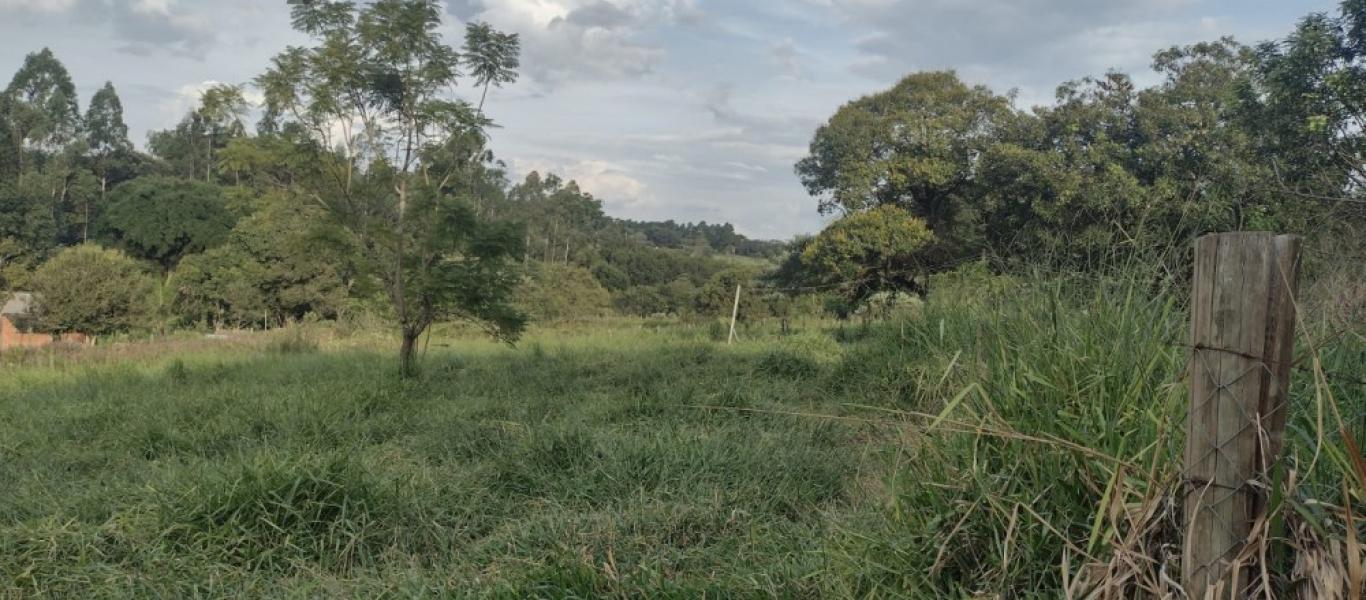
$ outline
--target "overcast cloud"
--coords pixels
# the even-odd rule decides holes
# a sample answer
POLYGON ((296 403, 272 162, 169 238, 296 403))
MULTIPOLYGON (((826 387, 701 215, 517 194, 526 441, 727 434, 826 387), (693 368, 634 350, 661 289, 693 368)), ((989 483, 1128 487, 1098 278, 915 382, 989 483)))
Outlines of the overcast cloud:
MULTIPOLYGON (((489 112, 503 127, 494 133, 494 149, 518 175, 533 170, 560 172, 603 200, 610 214, 627 218, 728 221, 750 236, 778 238, 819 230, 822 221, 791 171, 815 128, 845 101, 887 87, 912 70, 954 68, 966 79, 1004 92, 1015 89, 1021 107, 1048 102, 1060 82, 1119 68, 1149 83, 1149 56, 1161 47, 1232 35, 1247 43, 1284 35, 1305 13, 1334 10, 1335 0, 683 0, 447 0, 450 43, 459 46, 462 22, 478 19, 523 36, 523 79, 490 95, 489 112)), ((146 131, 174 126, 208 82, 247 83, 278 50, 305 41, 290 30, 285 0, 0 0, 0 76, 7 79, 28 52, 50 46, 71 70, 84 103, 108 79, 119 89, 136 142, 145 140, 146 131)))

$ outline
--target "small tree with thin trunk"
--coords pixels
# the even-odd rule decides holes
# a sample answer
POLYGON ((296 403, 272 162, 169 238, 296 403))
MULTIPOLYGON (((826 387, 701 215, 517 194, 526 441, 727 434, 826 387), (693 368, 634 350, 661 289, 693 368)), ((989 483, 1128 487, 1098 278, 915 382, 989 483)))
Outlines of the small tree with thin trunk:
MULTIPOLYGON (((267 122, 266 130, 306 132, 298 142, 301 151, 313 153, 312 172, 300 185, 356 237, 364 259, 387 291, 401 333, 400 372, 406 376, 416 373, 416 341, 437 319, 464 318, 481 324, 498 339, 512 341, 521 331, 525 320, 507 301, 518 280, 511 259, 521 254, 523 236, 519 227, 479 219, 468 198, 491 156, 485 146, 484 130, 489 124, 477 108, 450 95, 460 76, 461 56, 440 37, 442 4, 435 0, 380 0, 358 7, 350 1, 290 0, 294 28, 315 38, 315 46, 288 48, 256 82, 265 93, 267 118, 290 121, 286 129, 267 122)), ((490 75, 476 75, 481 84, 512 81, 517 55, 504 52, 490 75)))
POLYGON ((515 82, 517 78, 516 70, 519 66, 520 40, 518 35, 499 32, 486 23, 472 23, 467 27, 463 61, 477 85, 482 88, 477 113, 482 115, 489 88, 515 82))

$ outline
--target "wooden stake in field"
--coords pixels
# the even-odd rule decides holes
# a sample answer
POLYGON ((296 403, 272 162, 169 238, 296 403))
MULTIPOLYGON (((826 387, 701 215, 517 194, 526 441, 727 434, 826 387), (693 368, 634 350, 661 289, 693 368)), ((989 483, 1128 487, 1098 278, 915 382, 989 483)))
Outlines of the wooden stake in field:
POLYGON ((1247 598, 1256 552, 1243 553, 1255 524, 1266 515, 1271 473, 1279 459, 1284 431, 1295 322, 1295 299, 1301 247, 1300 237, 1257 233, 1232 233, 1207 235, 1196 241, 1193 291, 1191 300, 1193 348, 1189 370, 1191 380, 1184 476, 1185 545, 1183 555, 1183 584, 1189 598, 1247 598))
POLYGON ((733 308, 732 317, 730 323, 730 327, 728 339, 728 345, 733 344, 736 337, 736 323, 738 315, 738 310, 741 294, 741 285, 737 285, 736 293, 733 308))

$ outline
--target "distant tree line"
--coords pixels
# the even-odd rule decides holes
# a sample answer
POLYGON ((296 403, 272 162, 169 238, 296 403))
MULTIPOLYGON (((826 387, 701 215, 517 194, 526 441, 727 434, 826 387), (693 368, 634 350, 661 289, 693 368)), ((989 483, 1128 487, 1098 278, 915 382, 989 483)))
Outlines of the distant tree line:
POLYGON ((641 315, 697 313, 708 282, 724 273, 759 273, 763 258, 782 255, 784 244, 746 239, 728 225, 633 222, 605 216, 601 201, 554 175, 533 173, 514 185, 487 146, 487 91, 517 79, 519 40, 479 23, 468 25, 463 48, 451 48, 436 33, 443 11, 434 0, 380 0, 359 6, 346 2, 291 3, 293 25, 316 45, 286 49, 251 83, 266 99, 259 107, 246 100, 245 85, 213 85, 173 128, 149 133, 145 153, 131 143, 116 88, 107 82, 82 112, 70 74, 48 48, 29 55, 0 97, 0 290, 38 290, 39 328, 102 334, 138 329, 269 326, 308 317, 337 318, 358 311, 382 311, 400 326, 406 372, 416 338, 437 320, 470 319, 504 340, 515 338, 527 317, 554 320, 622 312, 641 315), (466 103, 446 92, 462 79, 478 90, 479 104, 466 103))
POLYGON ((149 134, 145 153, 131 144, 116 89, 106 83, 82 110, 68 72, 49 49, 30 54, 0 96, 0 289, 38 291, 42 328, 103 334, 138 328, 265 326, 308 317, 337 318, 359 311, 383 311, 400 330, 404 372, 409 372, 416 339, 437 320, 464 319, 479 323, 499 339, 514 339, 528 319, 584 318, 612 313, 712 317, 726 315, 737 284, 750 291, 740 317, 779 317, 818 306, 845 317, 871 302, 926 290, 926 276, 974 261, 1005 270, 1040 264, 1083 271, 1186 245, 1193 236, 1216 230, 1273 229, 1360 250, 1365 216, 1366 0, 1345 1, 1339 14, 1307 16, 1286 39, 1248 47, 1229 39, 1164 50, 1153 57, 1161 82, 1143 89, 1121 72, 1062 84, 1054 104, 1022 111, 1011 96, 963 83, 953 72, 915 73, 886 91, 851 101, 820 127, 795 171, 824 214, 840 217, 819 235, 783 243, 746 239, 727 224, 628 221, 607 216, 599 199, 553 174, 531 173, 515 183, 488 147, 488 90, 517 79, 519 39, 477 23, 468 26, 462 48, 448 47, 438 34, 443 10, 436 0, 378 0, 360 5, 329 1, 291 3, 292 24, 313 43, 284 50, 250 83, 265 99, 255 107, 239 85, 212 86, 174 128, 149 134), (447 93, 460 81, 475 89, 477 105, 447 93))
POLYGON ((1267 230, 1302 234, 1352 253, 1360 261, 1366 222, 1366 35, 1366 0, 1347 0, 1337 16, 1314 14, 1304 18, 1287 38, 1247 47, 1229 38, 1159 51, 1152 62, 1162 81, 1140 89, 1127 74, 1113 72, 1060 85, 1053 104, 1022 111, 1011 96, 962 82, 953 72, 916 72, 889 89, 845 104, 814 134, 808 155, 794 169, 822 212, 843 218, 815 239, 799 241, 778 276, 787 285, 850 282, 838 288, 853 302, 886 290, 915 288, 927 275, 971 260, 984 260, 999 270, 1039 264, 1084 271, 1187 246, 1192 238, 1210 231, 1267 230), (912 234, 907 218, 920 223, 930 235, 912 234))

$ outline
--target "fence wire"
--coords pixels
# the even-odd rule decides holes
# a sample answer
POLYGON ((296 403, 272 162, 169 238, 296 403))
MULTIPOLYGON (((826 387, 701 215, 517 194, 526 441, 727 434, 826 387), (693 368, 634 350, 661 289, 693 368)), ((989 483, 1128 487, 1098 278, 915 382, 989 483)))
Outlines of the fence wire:
MULTIPOLYGON (((1205 543, 1212 544, 1219 539, 1227 540, 1203 561, 1193 561, 1194 574, 1204 573, 1203 580, 1212 585, 1220 581, 1233 581, 1228 569, 1233 568, 1248 540, 1252 508, 1264 501, 1263 493, 1267 486, 1255 457, 1244 456, 1250 435, 1254 452, 1266 449, 1259 406, 1246 406, 1243 400, 1250 396, 1237 394, 1233 389, 1250 377, 1274 373, 1266 359, 1223 348, 1198 346, 1193 349, 1193 377, 1203 378, 1209 391, 1203 398, 1192 398, 1191 415, 1214 414, 1215 419, 1200 423, 1208 433, 1198 439, 1214 442, 1203 448, 1197 448, 1187 439, 1190 450, 1185 478, 1185 492, 1197 494, 1195 509, 1187 526, 1188 534, 1195 535, 1200 520, 1206 520, 1209 526, 1204 532, 1208 537, 1205 543), (1232 356, 1240 362, 1251 362, 1240 371, 1230 375, 1219 363, 1224 356, 1232 356), (1224 431, 1228 413, 1237 416, 1231 431, 1224 431), (1240 494, 1245 496, 1244 511, 1232 505, 1240 494), (1251 471, 1247 470, 1242 461, 1251 462, 1251 471), (1215 535, 1215 531, 1226 531, 1231 535, 1215 535), (1230 475, 1240 480, 1227 482, 1230 475), (1207 412, 1212 402, 1214 410, 1207 412)), ((1254 583, 1240 577, 1238 581, 1245 587, 1254 583)), ((1192 390, 1198 388, 1192 380, 1192 390)), ((1270 410, 1282 410, 1279 405, 1270 410)))

